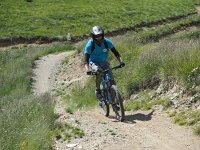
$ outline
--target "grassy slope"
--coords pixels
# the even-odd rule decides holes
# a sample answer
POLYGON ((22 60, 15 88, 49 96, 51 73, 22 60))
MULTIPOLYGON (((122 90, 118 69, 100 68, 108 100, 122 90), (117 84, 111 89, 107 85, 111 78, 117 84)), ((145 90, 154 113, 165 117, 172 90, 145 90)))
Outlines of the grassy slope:
POLYGON ((135 1, 129 0, 124 1, 116 0, 99 1, 87 0, 79 0, 73 1, 67 0, 63 1, 59 0, 54 1, 52 0, 34 0, 31 2, 24 1, 19 0, 15 1, 11 0, 1 1, 0 4, 1 9, 0 10, 0 38, 13 37, 17 37, 21 36, 24 37, 45 36, 49 38, 59 36, 66 36, 67 33, 70 33, 74 36, 80 36, 89 33, 91 26, 98 25, 96 24, 103 26, 107 31, 110 30, 133 26, 140 24, 142 22, 146 23, 154 21, 159 20, 165 19, 169 17, 183 15, 193 12, 195 12, 194 5, 195 1, 187 0, 161 0, 163 1, 155 0, 140 0, 135 1))
MULTIPOLYGON (((146 31, 146 36, 141 36, 140 32, 134 34, 128 34, 122 43, 118 43, 122 49, 126 47, 127 52, 124 52, 124 58, 127 63, 128 61, 126 68, 123 72, 117 73, 118 85, 125 95, 135 92, 151 83, 152 79, 156 77, 157 79, 164 80, 171 78, 175 79, 178 83, 188 88, 188 89, 193 85, 187 78, 191 75, 194 68, 200 67, 200 42, 199 38, 200 34, 198 27, 196 30, 190 31, 186 31, 182 33, 168 38, 163 40, 159 41, 159 43, 150 43, 136 47, 128 44, 136 37, 139 36, 143 42, 150 35, 154 36, 156 32, 157 33, 162 34, 162 31, 165 32, 165 30, 160 30, 158 26, 158 28, 154 30, 159 30, 159 32, 146 31), (124 79, 123 76, 128 76, 128 79, 124 79), (131 53, 136 50, 135 54, 131 53), (130 55, 134 56, 136 57, 130 57, 130 55)), ((139 109, 150 109, 154 105, 159 104, 164 106, 165 108, 170 106, 169 100, 165 99, 158 99, 152 102, 149 94, 142 92, 140 96, 140 100, 135 102, 130 102, 126 104, 126 109, 130 110, 139 109)), ((182 125, 186 125, 193 126, 194 130, 197 135, 200 135, 200 128, 199 124, 200 119, 199 112, 191 109, 185 112, 184 110, 182 114, 176 113, 174 122, 182 125)), ((194 94, 200 94, 198 92, 194 94)))
MULTIPOLYGON (((121 70, 114 71, 115 78, 118 86, 122 92, 124 97, 128 98, 133 93, 138 91, 142 88, 147 88, 147 83, 151 83, 152 79, 155 78, 161 80, 165 80, 169 78, 173 78, 180 83, 185 86, 190 87, 191 84, 187 77, 192 74, 193 69, 200 66, 200 54, 199 27, 195 30, 186 32, 186 31, 181 34, 170 37, 161 41, 157 43, 148 43, 150 37, 154 37, 159 39, 160 35, 164 34, 167 32, 171 33, 173 29, 188 22, 187 17, 186 19, 165 25, 158 26, 141 31, 137 32, 131 32, 124 35, 119 38, 113 38, 115 45, 122 55, 123 59, 126 63, 126 67, 121 70), (141 41, 145 43, 147 44, 141 44, 141 41)), ((159 104, 165 107, 169 107, 171 103, 167 100, 159 99, 155 101, 151 102, 151 98, 146 94, 142 94, 144 99, 140 102, 133 103, 131 102, 126 105, 126 110, 135 109, 150 109, 154 105, 159 104)), ((94 95, 94 91, 89 88, 82 89, 76 90, 75 91, 73 98, 77 106, 86 104, 88 106, 92 106, 95 98, 91 96, 88 99, 88 95, 94 95)), ((195 128, 196 133, 199 134, 199 129, 198 122, 199 118, 196 119, 191 117, 190 120, 197 120, 195 123, 196 127, 195 128)), ((115 65, 117 62, 111 54, 111 65, 115 65)), ((86 87, 90 87, 94 84, 94 81, 87 83, 90 84, 86 87)), ((198 16, 194 16, 194 23, 198 16)))
POLYGON ((49 53, 58 52, 66 50, 73 49, 73 46, 68 46, 64 44, 60 45, 60 44, 53 47, 54 48, 49 47, 45 48, 45 47, 32 48, 28 47, 16 49, 9 50, 0 52, 0 67, 1 65, 0 80, 1 85, 0 88, 0 116, 1 120, 0 125, 0 142, 1 148, 6 150, 17 149, 49 149, 52 145, 52 141, 55 117, 54 112, 54 104, 51 96, 47 94, 40 97, 36 97, 32 95, 30 91, 31 87, 30 83, 32 74, 32 67, 33 61, 41 56, 45 55, 49 53))
MULTIPOLYGON (((135 92, 139 92, 140 89, 147 88, 147 85, 154 82, 150 82, 154 78, 161 80, 165 80, 169 78, 173 78, 174 79, 183 85, 189 87, 193 84, 187 79, 191 75, 194 68, 200 67, 200 45, 199 36, 190 36, 193 35, 199 35, 199 29, 192 32, 187 32, 178 36, 174 36, 163 40, 158 43, 148 43, 144 45, 139 43, 133 43, 133 39, 136 36, 140 36, 140 33, 135 33, 135 35, 129 33, 121 37, 120 40, 114 40, 118 50, 119 50, 122 55, 123 59, 126 63, 126 67, 116 71, 114 73, 117 84, 122 93, 124 97, 129 98, 129 96, 135 92)), ((155 101, 151 101, 151 97, 145 92, 139 95, 141 101, 134 102, 130 102, 126 103, 126 110, 151 109, 153 105, 162 105, 167 108, 172 104, 166 99, 158 99, 155 101)), ((88 107, 93 106, 95 101, 94 92, 93 88, 88 88, 80 89, 75 88, 72 98, 76 104, 76 109, 81 108, 85 105, 88 107)), ((186 116, 182 120, 186 123, 183 125, 193 125, 196 133, 199 135, 199 114, 197 111, 197 115, 193 118, 192 114, 189 118, 186 116), (194 122, 194 124, 187 123, 187 119, 189 119, 189 122, 194 122)), ((111 65, 117 64, 117 61, 111 55, 111 65)), ((86 87, 91 87, 95 84, 93 79, 91 83, 91 80, 86 87)), ((191 114, 194 111, 190 110, 191 114)), ((177 116, 178 119, 174 118, 177 120, 180 118, 177 116)), ((146 31, 148 36, 148 31, 146 31)))

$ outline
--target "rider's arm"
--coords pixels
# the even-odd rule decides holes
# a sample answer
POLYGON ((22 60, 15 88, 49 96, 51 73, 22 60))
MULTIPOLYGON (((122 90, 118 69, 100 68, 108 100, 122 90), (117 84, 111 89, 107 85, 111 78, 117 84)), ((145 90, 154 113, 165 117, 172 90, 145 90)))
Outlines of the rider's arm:
POLYGON ((86 53, 84 55, 84 62, 86 70, 87 73, 89 70, 89 62, 90 54, 86 53))
POLYGON ((121 57, 120 56, 119 52, 115 49, 115 47, 114 47, 112 48, 111 49, 112 53, 113 52, 116 57, 117 58, 121 57))
POLYGON ((89 40, 85 47, 84 54, 84 63, 86 71, 87 72, 89 72, 89 60, 91 52, 92 46, 92 42, 93 41, 89 40))
POLYGON ((111 47, 111 50, 114 54, 119 62, 122 68, 123 66, 124 68, 125 64, 122 59, 120 54, 119 53, 115 48, 114 46, 112 49, 111 47))
POLYGON ((114 46, 112 49, 111 47, 111 50, 114 54, 120 63, 123 62, 121 56, 117 50, 116 50, 114 46))

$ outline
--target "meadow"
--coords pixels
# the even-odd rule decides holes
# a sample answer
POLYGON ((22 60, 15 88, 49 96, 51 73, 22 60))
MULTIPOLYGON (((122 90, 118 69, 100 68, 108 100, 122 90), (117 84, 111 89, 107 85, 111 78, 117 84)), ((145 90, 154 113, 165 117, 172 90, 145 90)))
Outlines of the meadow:
POLYGON ((0 1, 0 7, 3 9, 0 9, 0 39, 15 38, 24 37, 28 39, 35 37, 41 38, 42 37, 64 39, 69 32, 73 36, 77 36, 81 37, 88 34, 92 26, 97 25, 103 26, 107 31, 122 29, 150 23, 153 22, 158 22, 170 18, 174 18, 188 15, 196 11, 194 5, 199 1, 193 0, 175 0, 177 1, 169 0, 150 0, 152 1, 146 0, 128 0, 124 1, 116 0, 99 1, 87 0, 81 0, 71 1, 67 0, 63 1, 59 0, 54 1, 44 0, 15 0, 17 1, 9 0, 5 1, 0 1))

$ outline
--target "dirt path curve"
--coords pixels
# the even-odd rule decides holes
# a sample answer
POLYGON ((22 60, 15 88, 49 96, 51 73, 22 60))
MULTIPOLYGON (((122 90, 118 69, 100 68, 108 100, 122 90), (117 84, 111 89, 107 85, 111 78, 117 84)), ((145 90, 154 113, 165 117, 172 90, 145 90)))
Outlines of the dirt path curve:
MULTIPOLYGON (((124 149, 129 150, 194 150, 200 150, 200 138, 194 135, 191 129, 173 124, 171 120, 166 113, 162 112, 160 107, 156 107, 154 112, 148 111, 126 112, 125 122, 117 122, 112 115, 108 118, 101 115, 98 110, 84 111, 86 112, 79 111, 73 114, 69 114, 64 111, 64 107, 59 99, 55 110, 60 116, 58 120, 63 123, 71 124, 83 130, 86 135, 82 138, 73 139, 69 144, 61 139, 56 141, 55 140, 54 150, 74 150, 78 149, 89 150, 120 150, 124 149)), ((37 66, 35 72, 37 81, 35 84, 35 93, 43 93, 51 89, 55 88, 64 89, 69 91, 74 82, 82 85, 81 81, 83 81, 83 66, 81 66, 80 56, 76 56, 70 57, 69 61, 67 65, 59 65, 60 62, 67 56, 72 54, 67 52, 56 55, 49 55, 45 57, 38 61, 37 66), (59 68, 59 72, 56 76, 56 82, 54 76, 57 69, 59 68)))
POLYGON ((34 70, 33 69, 33 74, 35 74, 36 75, 32 78, 36 81, 34 82, 33 83, 33 92, 36 94, 42 94, 51 90, 52 86, 52 80, 62 60, 66 57, 71 55, 75 52, 61 52, 63 53, 55 54, 51 54, 41 58, 40 60, 35 61, 36 66, 34 70))

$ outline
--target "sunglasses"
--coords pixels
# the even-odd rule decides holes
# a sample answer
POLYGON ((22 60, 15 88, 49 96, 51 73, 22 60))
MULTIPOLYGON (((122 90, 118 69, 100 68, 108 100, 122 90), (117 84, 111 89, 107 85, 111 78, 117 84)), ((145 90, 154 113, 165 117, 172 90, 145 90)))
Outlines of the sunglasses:
POLYGON ((98 35, 93 36, 96 38, 101 38, 102 36, 102 34, 98 34, 98 35))

